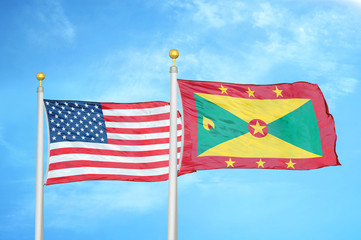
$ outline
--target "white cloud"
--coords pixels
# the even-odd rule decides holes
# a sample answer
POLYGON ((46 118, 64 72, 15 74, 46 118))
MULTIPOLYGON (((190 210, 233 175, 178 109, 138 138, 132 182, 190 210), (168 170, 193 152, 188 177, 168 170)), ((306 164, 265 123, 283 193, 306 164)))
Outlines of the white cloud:
POLYGON ((168 2, 168 7, 171 8, 177 7, 180 8, 185 9, 191 13, 192 18, 194 22, 200 23, 209 27, 213 27, 218 28, 223 27, 229 24, 236 24, 244 21, 245 17, 245 6, 243 2, 230 0, 218 1, 192 0, 188 0, 186 1, 172 1, 168 2))
POLYGON ((360 7, 361 7, 361 0, 335 0, 337 1, 347 3, 349 3, 355 6, 360 7))
POLYGON ((72 41, 74 39, 75 33, 74 27, 67 17, 64 12, 64 10, 60 2, 55 0, 51 0, 53 1, 46 1, 42 9, 39 13, 39 17, 43 23, 45 23, 53 34, 59 36, 68 41, 72 41))
POLYGON ((337 98, 346 96, 354 93, 360 81, 354 78, 342 77, 338 77, 340 78, 332 78, 325 82, 319 85, 324 94, 331 109, 335 107, 335 102, 337 98))
MULTIPOLYGON (((347 76, 353 79, 354 66, 344 64, 342 57, 344 50, 357 49, 357 45, 353 44, 361 40, 361 35, 354 32, 356 22, 355 17, 349 16, 345 11, 333 8, 320 11, 316 9, 300 15, 293 12, 289 9, 265 2, 260 4, 240 3, 236 1, 215 1, 189 0, 168 2, 167 8, 175 11, 181 9, 182 17, 178 16, 174 19, 174 29, 154 38, 149 42, 149 46, 142 49, 119 49, 103 59, 104 64, 98 71, 99 80, 95 87, 103 91, 102 95, 97 96, 97 100, 127 102, 160 100, 167 101, 169 97, 169 91, 159 90, 169 88, 169 78, 168 67, 171 63, 167 52, 173 47, 180 49, 180 56, 177 61, 179 68, 179 77, 186 79, 218 81, 242 83, 271 83, 275 81, 294 81, 294 75, 278 80, 280 74, 278 70, 280 66, 286 66, 301 74, 298 80, 307 81, 322 84, 326 81, 336 83, 347 76), (252 35, 252 41, 243 40, 243 33, 252 35), (205 27, 198 31, 200 25, 195 26, 191 23, 203 24, 212 28, 205 27), (186 30, 178 31, 178 26, 188 25, 186 30), (230 34, 238 28, 241 33, 230 34), (154 47, 160 40, 164 45, 154 47), (207 44, 208 41, 218 42, 215 44, 207 44), (222 34, 228 34, 222 39, 222 34)), ((335 99, 340 95, 334 94, 335 99)))
MULTIPOLYGON (((171 66, 172 62, 168 55, 168 49, 150 48, 148 49, 135 50, 137 49, 118 50, 106 57, 100 62, 104 62, 95 72, 98 78, 96 85, 96 88, 102 90, 102 94, 96 97, 96 100, 118 102, 161 101, 166 101, 169 97, 169 91, 162 91, 162 89, 169 86, 169 75, 167 66, 171 66)), ((94 96, 90 98, 94 99, 94 96)))
POLYGON ((260 6, 261 10, 259 11, 257 10, 253 13, 254 25, 258 27, 269 27, 273 28, 276 27, 280 27, 285 22, 284 11, 285 10, 277 8, 279 9, 273 8, 267 1, 266 3, 262 3, 260 6))
POLYGON ((62 5, 59 0, 51 0, 47 1, 38 1, 35 12, 36 21, 39 21, 39 23, 35 25, 31 25, 28 30, 30 37, 35 41, 39 42, 43 44, 49 42, 51 38, 59 38, 67 42, 73 42, 76 34, 74 25, 71 22, 65 13, 62 5), (36 26, 36 28, 33 27, 36 26))

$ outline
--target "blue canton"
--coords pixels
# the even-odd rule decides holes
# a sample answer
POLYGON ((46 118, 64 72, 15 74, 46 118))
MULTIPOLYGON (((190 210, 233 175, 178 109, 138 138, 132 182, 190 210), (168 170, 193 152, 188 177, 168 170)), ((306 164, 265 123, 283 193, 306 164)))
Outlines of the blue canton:
POLYGON ((107 143, 106 127, 100 103, 92 102, 73 101, 51 100, 44 100, 46 110, 47 112, 50 136, 50 143, 69 141, 84 142, 103 143, 107 143))

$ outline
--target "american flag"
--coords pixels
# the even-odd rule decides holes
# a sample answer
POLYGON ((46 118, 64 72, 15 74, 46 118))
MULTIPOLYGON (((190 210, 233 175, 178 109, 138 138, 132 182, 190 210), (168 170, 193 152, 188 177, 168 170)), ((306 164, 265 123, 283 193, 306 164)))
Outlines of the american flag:
MULTIPOLYGON (((168 179, 169 165, 169 119, 170 105, 166 102, 124 103, 106 103, 75 101, 51 100, 44 99, 47 114, 49 133, 49 155, 46 185, 87 180, 114 180, 137 181, 160 181, 168 179)), ((181 148, 182 127, 179 111, 178 114, 177 136, 178 146, 178 161, 181 148)))

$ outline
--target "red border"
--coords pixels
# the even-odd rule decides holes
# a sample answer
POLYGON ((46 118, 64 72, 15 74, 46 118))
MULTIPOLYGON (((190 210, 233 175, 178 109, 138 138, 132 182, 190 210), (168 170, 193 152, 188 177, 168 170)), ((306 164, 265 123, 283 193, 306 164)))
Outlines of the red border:
MULTIPOLYGON (((276 97, 275 88, 282 90, 283 99, 290 99, 294 98, 311 99, 313 104, 319 127, 323 154, 323 157, 318 158, 298 159, 292 159, 292 162, 297 162, 294 166, 296 170, 303 170, 314 169, 329 166, 340 165, 335 149, 336 141, 336 136, 334 120, 332 116, 329 112, 327 104, 321 91, 317 84, 313 84, 306 82, 302 82, 268 85, 238 84, 218 82, 198 81, 182 80, 178 78, 178 83, 182 101, 184 124, 184 146, 182 164, 182 170, 199 170, 223 168, 228 168, 225 162, 230 157, 196 157, 198 136, 196 108, 194 98, 194 93, 203 93, 221 95, 220 87, 227 88, 227 96, 245 98, 251 98, 246 91, 250 88, 254 93, 254 99, 282 99, 276 97)), ((258 164, 259 158, 237 158, 231 157, 234 162, 234 168, 258 168, 258 164)), ((261 158, 265 161, 264 168, 273 169, 294 169, 288 168, 286 163, 291 159, 261 158)))

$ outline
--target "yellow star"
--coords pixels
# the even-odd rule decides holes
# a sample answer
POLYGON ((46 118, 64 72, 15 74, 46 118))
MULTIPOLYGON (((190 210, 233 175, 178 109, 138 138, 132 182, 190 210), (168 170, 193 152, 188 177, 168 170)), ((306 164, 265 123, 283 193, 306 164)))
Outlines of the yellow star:
POLYGON ((252 96, 255 97, 254 95, 254 91, 250 90, 250 88, 248 88, 248 91, 246 91, 249 95, 250 98, 252 96))
POLYGON ((233 165, 235 162, 236 161, 232 161, 231 158, 227 161, 225 161, 227 164, 227 169, 229 166, 234 167, 233 165))
POLYGON ((294 166, 296 163, 292 162, 291 158, 289 162, 285 162, 286 165, 287 163, 287 168, 291 168, 290 167, 294 169, 295 169, 294 166))
POLYGON ((280 97, 279 96, 283 97, 282 92, 283 90, 278 89, 276 85, 276 89, 272 91, 276 93, 276 97, 280 97))
POLYGON ((225 93, 228 94, 227 92, 228 88, 224 88, 222 84, 220 89, 219 87, 220 91, 221 89, 221 94, 225 93))
POLYGON ((267 127, 265 126, 261 126, 257 120, 256 125, 250 125, 253 129, 254 127, 254 131, 253 135, 254 135, 259 132, 260 133, 263 135, 264 135, 263 130, 263 128, 267 127))
POLYGON ((264 168, 264 163, 267 163, 261 160, 263 159, 260 159, 260 161, 256 162, 258 165, 258 169, 260 167, 264 168))

